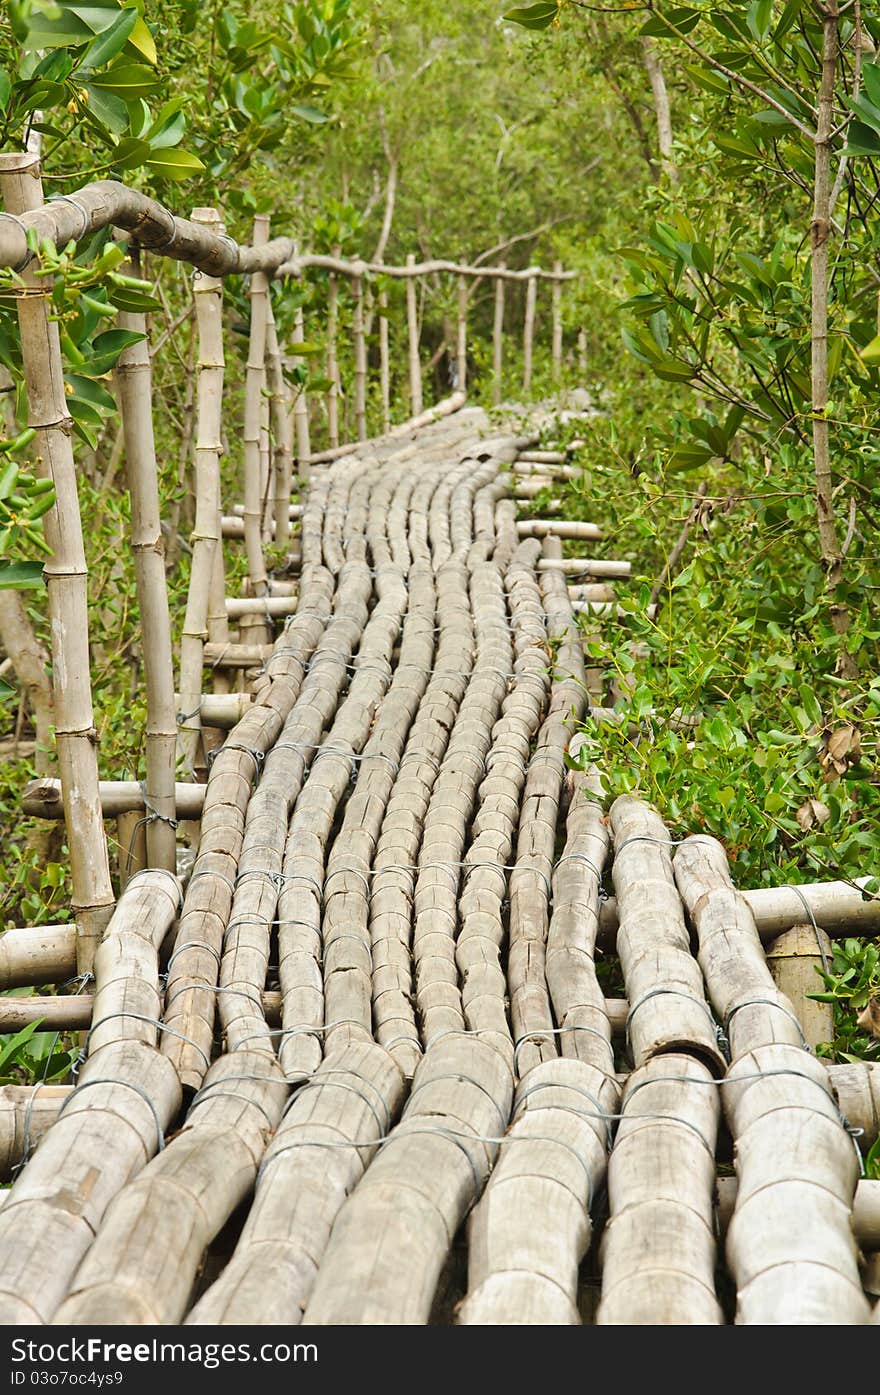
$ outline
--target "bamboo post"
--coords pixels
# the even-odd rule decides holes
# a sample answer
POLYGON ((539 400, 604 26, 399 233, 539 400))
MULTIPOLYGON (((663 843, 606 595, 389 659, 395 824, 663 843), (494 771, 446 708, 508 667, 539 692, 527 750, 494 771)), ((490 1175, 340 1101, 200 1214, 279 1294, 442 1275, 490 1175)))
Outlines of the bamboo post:
POLYGON ((825 931, 807 922, 794 926, 776 937, 766 948, 766 959, 773 981, 792 1003, 801 1025, 807 1044, 814 1050, 820 1043, 832 1041, 834 1037, 834 1015, 833 1004, 814 1001, 809 995, 823 990, 824 984, 818 972, 822 967, 831 965, 832 944, 825 931))
POLYGON ((563 343, 563 332, 561 308, 562 280, 561 281, 562 263, 556 259, 553 264, 553 274, 554 278, 551 284, 552 342, 551 358, 553 382, 558 384, 561 375, 563 343))
MULTIPOLYGON (((119 357, 116 371, 125 445, 125 470, 131 505, 131 532, 142 635, 147 707, 145 800, 147 807, 145 835, 147 862, 150 867, 176 871, 175 762, 178 733, 176 718, 171 628, 160 516, 159 488, 153 422, 151 361, 144 313, 119 312, 119 328, 144 335, 141 341, 126 348, 119 357)), ((131 257, 131 274, 140 276, 139 259, 135 251, 131 257)))
POLYGON ((380 384, 383 431, 388 432, 391 426, 390 407, 390 368, 388 306, 387 290, 382 289, 378 295, 379 313, 378 321, 379 331, 380 384))
MULTIPOLYGON (((89 666, 88 581, 57 321, 51 320, 47 300, 53 288, 30 267, 22 271, 25 292, 17 301, 30 424, 36 431, 34 455, 37 472, 55 482, 55 502, 43 517, 44 536, 52 555, 44 567, 50 608, 55 709, 55 732, 71 866, 73 906, 78 928, 77 965, 79 973, 91 971, 96 946, 112 914, 114 904, 106 836, 102 820, 98 786, 97 738, 94 724, 89 666)), ((40 207, 43 201, 39 159, 32 154, 13 153, 0 156, 0 189, 6 209, 13 217, 40 207)))
MULTIPOLYGON (((268 382, 267 369, 264 364, 261 389, 260 416, 260 486, 261 508, 261 535, 263 542, 268 542, 272 536, 274 505, 273 455, 271 450, 270 417, 270 402, 268 394, 268 382)), ((267 298, 267 344, 268 342, 268 313, 271 313, 271 303, 267 298)))
POLYGON ((456 367, 456 388, 460 391, 466 391, 467 377, 467 322, 468 290, 467 279, 461 275, 458 280, 457 350, 456 367))
POLYGON ((353 325, 355 418, 357 439, 364 442, 367 438, 366 403, 367 362, 364 326, 363 284, 361 276, 351 278, 354 301, 353 325))
POLYGON ((523 392, 528 393, 531 388, 533 359, 533 346, 537 290, 537 278, 532 275, 527 278, 526 289, 526 298, 523 341, 523 392))
MULTIPOLYGON (((329 443, 332 450, 339 446, 339 389, 340 385, 337 349, 338 309, 339 300, 338 279, 335 273, 330 272, 328 280, 327 324, 327 375, 330 385, 327 396, 328 428, 329 443)), ((339 255, 338 247, 333 254, 339 255)))
MULTIPOLYGON (((296 438, 296 453, 301 473, 304 467, 303 463, 308 461, 311 453, 308 404, 305 387, 298 384, 294 400, 293 410, 296 438)), ((305 343, 303 307, 299 306, 296 312, 294 333, 292 347, 295 353, 296 345, 305 343)), ((306 361, 300 358, 295 358, 294 363, 299 366, 307 366, 306 361)))
POLYGON ((149 865, 148 859, 146 830, 149 816, 138 810, 131 810, 117 816, 117 864, 120 893, 125 889, 132 877, 149 865))
MULTIPOLYGON (((188 595, 180 648, 179 703, 179 753, 190 773, 196 770, 201 739, 200 699, 202 690, 203 647, 211 631, 208 622, 209 601, 212 613, 216 610, 216 589, 221 588, 222 619, 225 624, 225 585, 220 538, 220 458, 222 451, 221 427, 224 363, 222 332, 222 280, 197 272, 194 277, 194 294, 198 334, 197 395, 197 431, 194 455, 196 515, 192 539, 193 551, 188 595)), ((209 208, 196 208, 192 220, 220 234, 223 225, 217 210, 209 208)))
MULTIPOLYGON (((419 353, 419 334, 415 276, 409 275, 406 281, 406 292, 408 339, 408 354, 410 397, 410 412, 413 417, 420 415, 423 409, 423 398, 421 372, 419 353)), ((408 254, 406 261, 407 269, 415 266, 415 254, 408 254)))
MULTIPOLYGON (((267 329, 267 371, 270 390, 273 436, 274 516, 274 539, 277 546, 287 551, 290 537, 291 506, 292 443, 289 391, 285 377, 275 321, 270 307, 267 329)), ((253 597, 254 609, 262 604, 262 598, 253 597)), ((230 607, 224 605, 228 616, 230 607)))
MULTIPOLYGON (((254 272, 251 277, 250 296, 251 319, 245 391, 244 428, 244 520, 249 584, 253 595, 262 595, 268 592, 268 581, 262 547, 261 528, 261 453, 260 448, 263 376, 264 372, 268 307, 268 279, 264 272, 254 272)), ((253 244, 256 249, 265 245, 269 236, 269 218, 265 215, 257 215, 254 220, 253 244)), ((248 627, 250 639, 257 641, 264 637, 266 628, 257 618, 256 624, 248 627)))
POLYGON ((587 375, 587 339, 585 330, 582 328, 578 330, 577 342, 578 362, 578 371, 582 385, 585 380, 587 375))
MULTIPOLYGON (((503 276, 496 276, 495 281, 495 290, 493 332, 493 402, 496 406, 500 404, 502 397, 503 363, 503 333, 505 302, 505 280, 503 276)), ((501 262, 499 269, 506 270, 506 263, 501 262)))

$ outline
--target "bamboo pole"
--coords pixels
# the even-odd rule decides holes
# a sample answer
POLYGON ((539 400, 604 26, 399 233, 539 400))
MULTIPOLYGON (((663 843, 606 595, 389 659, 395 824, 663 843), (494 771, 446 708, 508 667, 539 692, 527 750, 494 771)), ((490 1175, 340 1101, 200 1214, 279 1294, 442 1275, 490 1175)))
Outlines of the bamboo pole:
MULTIPOLYGON (((220 459, 222 452, 222 403, 225 365, 222 332, 222 280, 198 272, 193 279, 198 341, 197 386, 197 426, 194 456, 196 513, 192 542, 192 557, 189 588, 180 645, 179 702, 179 753, 188 770, 194 774, 200 762, 201 736, 200 698, 202 690, 203 649, 210 632, 208 617, 219 584, 225 590, 220 532, 220 459)), ((216 208, 195 208, 192 221, 220 235, 224 225, 216 208)), ((223 629, 217 617, 214 629, 223 629)), ((214 642, 222 642, 222 634, 217 634, 214 642)))
POLYGON ((330 449, 339 448, 339 399, 340 383, 337 351, 338 309, 339 300, 338 279, 335 273, 331 272, 328 277, 327 328, 327 374, 330 384, 327 396, 328 430, 330 449))
MULTIPOLYGON (((406 282, 406 294, 408 337, 408 355, 411 416, 418 417, 423 410, 423 400, 419 345, 419 331, 416 292, 416 283, 414 277, 409 277, 406 282)), ((408 254, 406 261, 407 268, 412 269, 415 264, 415 254, 408 254)))
POLYGON ((173 1324, 182 1321, 205 1250, 235 1209, 249 1197, 268 1136, 279 1123, 288 1089, 275 1062, 259 1052, 244 1052, 215 1061, 189 1110, 184 1127, 111 1203, 92 1247, 79 1268, 55 1319, 56 1324, 173 1324))
POLYGON ((13 987, 58 983, 73 977, 76 970, 76 926, 63 924, 9 929, 0 938, 0 989, 5 990, 13 987))
POLYGON ((738 1188, 735 1212, 727 1232, 726 1255, 737 1286, 737 1322, 748 1324, 860 1323, 867 1320, 869 1311, 861 1287, 849 1217, 860 1167, 849 1136, 844 1128, 825 1065, 805 1050, 802 1030, 788 999, 774 986, 747 903, 732 887, 724 848, 712 837, 687 838, 675 854, 675 873, 679 890, 696 926, 700 944, 700 960, 710 992, 729 1036, 732 1061, 724 1081, 723 1103, 735 1146, 738 1188))
POLYGON ((500 405, 502 398, 503 370, 503 335, 505 300, 505 282, 503 277, 495 276, 495 285, 493 329, 493 402, 496 406, 500 405))
MULTIPOLYGON (((246 375, 243 441, 244 445, 244 524, 249 583, 253 594, 259 596, 268 593, 268 581, 263 554, 261 532, 262 506, 261 490, 260 431, 268 304, 268 282, 265 273, 255 272, 251 278, 250 295, 251 320, 246 375)), ((269 221, 267 215, 256 215, 254 222, 254 247, 262 247, 268 243, 269 221)), ((267 628, 259 623, 248 628, 252 640, 258 642, 264 638, 267 628)))
POLYGON ((830 967, 832 962, 832 943, 825 931, 807 922, 795 926, 776 937, 766 947, 767 964, 774 982, 793 1004, 808 1045, 814 1049, 820 1044, 832 1041, 834 1037, 834 1004, 814 1001, 809 995, 824 990, 825 985, 818 971, 830 967))
POLYGON ((460 277, 458 281, 458 291, 456 373, 456 388, 461 391, 466 391, 467 383, 467 326, 468 286, 466 278, 460 277))
POLYGON ((561 306, 562 281, 560 275, 563 266, 559 260, 555 260, 552 268, 554 276, 551 286, 552 330, 551 352, 552 374, 554 383, 558 384, 561 376, 563 348, 563 332, 561 306))
MULTIPOLYGON (((102 812, 106 818, 116 818, 121 814, 136 812, 142 817, 146 811, 143 786, 140 781, 100 781, 98 791, 102 812)), ((23 810, 26 814, 47 819, 63 818, 62 787, 58 779, 45 777, 31 782, 25 788, 22 803, 23 810)), ((204 797, 204 786, 193 782, 177 782, 174 788, 177 814, 185 818, 198 818, 204 797)))
MULTIPOLYGON (((17 300, 23 366, 29 405, 28 422, 36 431, 34 451, 36 470, 55 484, 55 504, 43 517, 44 534, 51 556, 44 567, 51 620, 55 731, 71 867, 74 912, 78 928, 78 971, 90 971, 98 941, 110 919, 114 904, 106 836, 102 821, 98 787, 97 741, 92 706, 88 644, 88 581, 57 321, 50 318, 47 298, 52 286, 26 268, 22 273, 24 293, 17 300)), ((7 211, 15 217, 43 205, 39 158, 31 154, 0 155, 0 191, 7 211)))
POLYGON ((538 563, 538 570, 556 570, 573 577, 607 577, 613 579, 627 579, 631 576, 632 564, 626 561, 582 558, 541 558, 538 563))
POLYGON ((579 375, 582 385, 585 381, 587 376, 588 367, 587 348, 587 337, 584 328, 578 329, 577 342, 578 366, 579 375))
POLYGON ((603 536, 602 529, 597 525, 588 522, 550 519, 533 519, 517 521, 517 530, 520 537, 541 537, 552 536, 564 539, 587 541, 601 540, 603 536))
MULTIPOLYGON (((296 453, 299 470, 301 475, 311 455, 309 420, 309 411, 306 391, 304 385, 298 385, 295 393, 293 408, 296 442, 296 453)), ((299 305, 296 311, 294 333, 291 346, 294 356, 293 362, 297 366, 307 367, 307 361, 295 356, 296 345, 305 343, 304 318, 303 306, 299 305)))
POLYGON ((403 1094, 403 1078, 389 1055, 374 1043, 361 1043, 336 1052, 318 1067, 308 1087, 297 1092, 268 1148, 257 1179, 256 1194, 233 1257, 220 1276, 188 1314, 187 1325, 268 1324, 299 1325, 310 1297, 338 1212, 375 1157, 378 1144, 396 1117, 403 1094))
MULTIPOLYGON (((175 704, 172 641, 160 513, 158 473, 153 426, 152 373, 145 314, 122 312, 117 316, 120 329, 144 335, 141 341, 124 349, 115 367, 125 444, 125 470, 131 505, 131 533, 142 636, 147 706, 145 753, 146 854, 148 865, 176 872, 175 762, 178 733, 175 704)), ((140 260, 135 250, 128 264, 132 276, 140 276, 140 260)))
POLYGON ((146 832, 150 815, 139 811, 128 811, 117 816, 117 863, 120 893, 132 877, 149 865, 146 832))
POLYGON ((353 319, 354 375, 355 421, 357 439, 362 442, 367 440, 366 401, 367 371, 366 346, 364 326, 363 284, 361 276, 352 279, 352 289, 354 302, 353 319))
MULTIPOLYGON (((275 321, 270 302, 267 326, 267 378, 269 387, 273 446, 274 510, 274 537, 276 545, 288 551, 290 535, 293 443, 291 432, 290 392, 285 377, 275 321)), ((263 598, 252 598, 257 601, 263 598)))
POLYGON ((15 1171, 23 1165, 57 1119, 61 1109, 71 1093, 70 1085, 37 1084, 33 1085, 8 1085, 0 1087, 0 1180, 7 1182, 13 1180, 15 1171))
POLYGON ((382 411, 383 431, 387 433, 391 428, 390 401, 390 366, 388 306, 387 290, 381 289, 378 296, 379 312, 378 322, 379 332, 380 385, 382 411))
POLYGON ((181 1093, 175 1071, 156 1049, 158 1030, 158 950, 176 916, 179 903, 179 882, 166 871, 144 872, 125 889, 94 960, 96 983, 93 1023, 88 1042, 88 1058, 60 1117, 14 1184, 0 1213, 0 1235, 5 1259, 0 1280, 0 1321, 6 1324, 50 1322, 55 1315, 112 1199, 163 1145, 164 1133, 179 1112, 181 1093))
POLYGON ((527 281, 526 290, 526 300, 523 339, 523 380, 522 387, 525 395, 531 391, 534 332, 537 291, 537 280, 534 275, 530 275, 527 281))

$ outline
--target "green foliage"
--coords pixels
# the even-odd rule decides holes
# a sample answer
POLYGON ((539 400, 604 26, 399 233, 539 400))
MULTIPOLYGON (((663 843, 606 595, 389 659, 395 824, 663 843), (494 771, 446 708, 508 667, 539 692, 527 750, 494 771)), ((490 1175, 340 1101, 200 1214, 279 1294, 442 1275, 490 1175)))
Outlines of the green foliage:
MULTIPOLYGON (((880 1060, 880 1042, 859 1028, 858 1016, 874 1000, 880 998, 880 952, 877 945, 850 938, 834 943, 832 963, 827 971, 820 971, 826 990, 809 995, 816 1000, 833 1004, 835 1008, 836 1039, 821 1054, 832 1055, 849 1060, 880 1060)), ((880 1161, 875 1152, 874 1163, 880 1161)))
POLYGON ((56 1080, 68 1075, 75 1053, 64 1049, 58 1049, 59 1037, 57 1033, 39 1031, 40 1021, 29 1024, 16 1034, 0 1036, 0 1085, 17 1085, 56 1080))

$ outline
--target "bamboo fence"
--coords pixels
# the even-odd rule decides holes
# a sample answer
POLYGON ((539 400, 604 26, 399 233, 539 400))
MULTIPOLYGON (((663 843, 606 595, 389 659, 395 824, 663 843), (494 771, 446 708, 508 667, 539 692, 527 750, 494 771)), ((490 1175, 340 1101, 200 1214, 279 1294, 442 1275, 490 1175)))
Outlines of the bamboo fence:
MULTIPOLYGON (((193 560, 176 696, 163 598, 146 344, 128 349, 119 370, 151 707, 147 782, 98 781, 83 635, 73 635, 79 667, 59 710, 60 779, 33 782, 23 807, 52 819, 87 797, 89 820, 71 844, 77 924, 15 930, 0 938, 0 987, 86 989, 3 998, 0 1027, 87 1032, 75 1083, 0 1087, 0 1173, 13 1181, 0 1214, 0 1322, 32 1324, 526 1324, 865 1323, 880 1282, 880 1185, 859 1175, 880 1126, 880 1066, 827 1063, 810 1049, 828 1026, 807 1001, 831 938, 880 929, 880 903, 867 886, 833 883, 736 892, 720 843, 693 837, 675 851, 657 812, 629 795, 605 808, 601 769, 578 769, 576 733, 588 710, 601 721, 605 677, 585 664, 582 624, 618 624, 614 582, 628 579, 627 561, 562 553, 602 538, 598 525, 517 520, 517 500, 570 478, 565 454, 490 424, 459 392, 424 412, 419 316, 436 276, 455 278, 458 387, 468 374, 468 295, 479 278, 495 279, 494 390, 500 397, 505 284, 524 280, 530 350, 539 282, 551 282, 551 367, 561 373, 564 272, 409 261, 402 269, 299 253, 260 221, 250 248, 221 237, 218 213, 199 209, 190 223, 114 182, 42 206, 27 157, 4 157, 0 261, 21 267, 24 289, 36 289, 26 229, 63 243, 112 224, 194 267, 198 347, 193 560), (268 288, 275 277, 326 277, 329 302, 327 452, 308 449, 319 412, 285 377, 304 325, 282 346, 268 288), (223 515, 219 484, 223 431, 222 277, 251 275, 242 504, 223 515), (411 421, 389 429, 388 296, 378 300, 381 437, 367 438, 370 361, 364 305, 371 276, 404 279, 411 421), (247 550, 248 594, 227 597, 222 537, 235 533, 247 550), (131 853, 113 916, 102 812, 131 853), (177 880, 174 823, 196 826, 195 861, 177 880), (340 445, 341 360, 352 385, 355 444, 340 445), (607 997, 596 972, 599 955, 617 956, 627 998, 607 997), (189 779, 175 781, 169 752, 176 725, 189 779), (264 565, 273 529, 286 561, 277 578, 264 565), (294 506, 293 456, 309 484, 294 506)), ((82 618, 85 576, 57 340, 42 294, 20 295, 26 375, 43 468, 52 470, 71 528, 51 520, 50 605, 70 625, 82 618)), ((70 656, 54 639, 55 690, 70 656)))

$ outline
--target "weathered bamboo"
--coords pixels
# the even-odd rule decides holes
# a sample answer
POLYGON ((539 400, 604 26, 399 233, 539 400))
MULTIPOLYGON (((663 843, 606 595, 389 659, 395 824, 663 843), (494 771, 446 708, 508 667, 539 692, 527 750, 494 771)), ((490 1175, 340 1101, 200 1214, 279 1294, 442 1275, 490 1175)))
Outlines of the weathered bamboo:
POLYGON ((825 1065, 804 1050, 803 1034, 789 1000, 774 986, 747 903, 732 887, 724 848, 711 837, 686 839, 675 855, 676 880, 699 935, 701 959, 709 989, 729 1035, 732 1059, 722 1091, 726 1116, 734 1139, 738 1186, 736 1209, 727 1233, 726 1256, 737 1285, 737 1321, 741 1323, 861 1323, 870 1313, 861 1288, 850 1216, 860 1164, 841 1119, 825 1065))
MULTIPOLYGON (((203 664, 213 669, 260 668, 271 656, 274 646, 269 643, 239 643, 230 642, 220 645, 205 643, 203 651, 203 664)), ((271 620, 271 613, 267 613, 265 606, 256 610, 248 609, 242 612, 240 620, 247 620, 262 615, 264 624, 267 628, 271 620)))
POLYGON ((13 670, 20 690, 26 696, 32 715, 35 739, 34 765, 37 775, 48 774, 54 765, 54 704, 48 652, 41 640, 37 638, 22 595, 18 591, 0 588, 0 646, 13 670))
POLYGON ((535 321, 537 290, 537 278, 531 274, 526 281, 526 299, 523 338, 523 374, 522 389, 524 394, 528 394, 531 389, 533 362, 533 345, 535 321))
POLYGON ((859 1130, 858 1140, 861 1151, 865 1152, 875 1143, 880 1133, 880 1063, 851 1062, 844 1064, 833 1064, 828 1067, 829 1075, 842 1113, 852 1127, 859 1130))
MULTIPOLYGON (((508 979, 510 994, 510 1009, 520 1077, 540 1062, 555 1058, 558 1053, 544 964, 549 922, 550 882, 555 856, 557 816, 563 787, 566 749, 575 723, 580 720, 586 701, 584 660, 581 642, 572 615, 563 577, 558 572, 546 572, 541 579, 549 639, 562 637, 552 681, 549 707, 529 762, 521 806, 514 868, 510 880, 508 979)), ((560 544, 553 539, 544 544, 547 555, 559 554, 560 544)))
MULTIPOLYGON (((143 786, 139 781, 101 781, 97 787, 104 817, 117 817, 121 814, 137 811, 142 816, 146 811, 143 786)), ((63 817, 62 788, 60 780, 47 777, 30 782, 25 788, 21 806, 26 814, 47 819, 59 819, 63 817)), ((177 815, 184 818, 198 818, 203 805, 205 787, 199 784, 179 782, 174 786, 177 815)))
POLYGON ((505 583, 515 650, 511 678, 500 716, 492 730, 492 742, 485 759, 485 776, 479 787, 477 809, 472 825, 471 842, 464 859, 464 880, 459 903, 460 924, 454 958, 460 975, 463 1013, 468 1030, 495 1045, 513 1066, 513 1044, 506 1016, 506 983, 500 956, 505 933, 503 907, 507 889, 507 869, 510 859, 531 742, 540 724, 549 690, 544 613, 533 567, 541 545, 534 541, 522 544, 506 572, 505 583))
MULTIPOLYGON (((293 442, 291 431, 290 391, 284 374, 282 358, 275 321, 270 302, 267 329, 267 378, 270 394, 273 446, 274 512, 274 537, 276 545, 287 550, 290 536, 290 521, 293 516, 291 503, 293 442)), ((254 597, 254 602, 263 599, 254 597)))
MULTIPOLYGON (((875 1252, 880 1250, 880 1180, 861 1177, 857 1183, 851 1218, 854 1237, 864 1252, 875 1252)), ((719 1176, 716 1180, 717 1203, 716 1216, 719 1232, 723 1238, 726 1233, 735 1208, 738 1184, 735 1176, 719 1176)))
POLYGON ((158 950, 178 910, 179 884, 166 870, 141 873, 121 897, 94 962, 96 985, 93 1026, 88 1039, 89 1056, 63 1111, 13 1185, 0 1214, 0 1240, 6 1257, 0 1279, 0 1322, 7 1324, 51 1321, 116 1192, 163 1146, 164 1134, 180 1107, 180 1089, 175 1072, 155 1048, 158 1032, 158 950))
POLYGON ((287 1089, 275 1062, 256 1052, 223 1057, 213 1065, 190 1108, 185 1125, 166 1146, 110 1203, 92 1247, 82 1262, 54 1319, 57 1324, 172 1324, 182 1321, 205 1249, 235 1209, 251 1192, 267 1141, 280 1120, 287 1089))
POLYGON ((391 428, 391 394, 390 361, 388 307, 387 290, 381 289, 378 295, 379 314, 378 319, 379 341, 380 390, 382 413, 383 431, 387 433, 391 428))
POLYGON ((246 813, 254 781, 267 750, 274 744, 301 690, 304 671, 325 627, 329 602, 330 579, 321 567, 304 569, 303 584, 308 597, 283 632, 267 665, 264 685, 213 761, 206 789, 198 854, 187 889, 174 956, 169 962, 166 1019, 169 1029, 163 1041, 163 1052, 172 1059, 185 1086, 198 1088, 208 1067, 212 1040, 223 935, 229 919, 244 838, 246 813))
POLYGON ((426 1324, 441 1270, 462 1219, 481 1192, 498 1150, 496 1140, 507 1124, 513 1084, 504 1060, 491 1046, 456 1032, 437 1042, 420 1062, 403 1116, 338 1215, 304 1317, 304 1322, 323 1325, 399 1323, 426 1324))
POLYGON ((468 286, 467 281, 464 277, 460 277, 458 283, 458 294, 456 336, 456 389, 466 392, 467 382, 467 326, 468 286))
POLYGON ((367 441, 366 402, 367 362, 364 323, 363 282, 359 276, 352 279, 353 311, 352 329, 354 356, 354 380, 355 424, 357 439, 362 442, 367 441))
MULTIPOLYGON (((423 410, 423 403, 421 369, 419 351, 419 332, 416 281, 411 275, 406 282, 406 295, 408 338, 408 353, 410 404, 410 412, 413 417, 420 415, 423 410)), ((414 268, 415 262, 415 254, 407 254, 406 265, 408 269, 414 268)))
POLYGON ((395 1120, 403 1093, 403 1078, 388 1053, 372 1043, 360 1043, 334 1053, 319 1066, 308 1086, 297 1091, 268 1149, 258 1175, 255 1197, 234 1255, 216 1283, 203 1296, 187 1318, 187 1324, 300 1324, 337 1215, 375 1155, 376 1146, 395 1120))
POLYGON ((149 815, 138 811, 129 811, 118 816, 116 824, 117 840, 117 866, 120 892, 124 889, 131 877, 148 866, 146 829, 150 820, 149 815))
POLYGON ((577 1301, 578 1269, 591 1237, 590 1207, 601 1186, 605 1174, 608 1128, 604 1115, 616 1113, 619 1092, 614 1081, 598 1069, 573 1060, 555 1060, 534 1068, 517 1089, 512 1122, 484 1195, 472 1213, 468 1225, 468 1292, 457 1318, 463 1325, 550 1324, 579 1324, 577 1301))
POLYGON ((69 1085, 38 1084, 34 1085, 7 1085, 0 1087, 0 1180, 7 1182, 13 1180, 15 1172, 28 1160, 34 1149, 55 1122, 72 1089, 69 1085))
POLYGON ((337 350, 338 312, 339 294, 337 274, 331 272, 328 277, 327 312, 326 332, 327 336, 327 375, 330 385, 327 395, 327 410, 328 434, 331 450, 339 448, 339 401, 340 383, 337 350))
POLYGON ((717 1086, 705 1064, 689 1054, 671 1052, 653 1056, 626 1081, 622 1114, 608 1166, 607 1183, 610 1217, 602 1240, 602 1295, 595 1322, 600 1325, 719 1325, 723 1320, 714 1285, 715 1250, 714 1221, 715 1148, 720 1109, 717 1086))
POLYGON ((505 300, 505 282, 503 277, 495 277, 495 284, 493 331, 493 403, 497 406, 501 404, 503 387, 503 335, 505 300))
POLYGON ((578 371, 582 384, 585 380, 587 375, 588 366, 587 353, 587 339, 586 332, 581 328, 578 332, 577 339, 578 371))
MULTIPOLYGON (((194 458, 196 514, 192 538, 192 559, 185 617, 180 641, 179 714, 179 752, 187 768, 193 773, 200 763, 201 729, 199 702, 202 689, 203 647, 209 636, 209 603, 224 575, 220 539, 220 458, 223 450, 221 423, 224 373, 225 369, 222 333, 222 280, 196 272, 193 285, 198 339, 197 383, 197 422, 194 458)), ((196 208, 192 220, 219 235, 224 225, 216 208, 196 208)), ((213 642, 224 642, 221 634, 213 642)))
MULTIPOLYGON (((293 408, 296 442, 296 456, 301 475, 307 466, 311 453, 308 401, 305 386, 298 385, 294 399, 293 408)), ((295 355, 296 345, 305 343, 304 316, 303 308, 299 305, 296 312, 294 334, 291 344, 294 365, 304 368, 308 365, 295 355)))
POLYGON ((601 804, 594 796, 600 792, 597 776, 575 771, 570 777, 571 800, 566 822, 566 843, 553 872, 553 911, 547 935, 546 974, 563 1056, 576 1058, 607 1073, 614 1073, 614 1054, 611 1043, 611 1030, 604 995, 599 985, 595 967, 595 949, 599 920, 599 892, 610 840, 601 804))
POLYGON ((517 521, 517 531, 521 537, 538 537, 553 536, 563 539, 586 541, 600 540, 603 536, 602 529, 597 525, 587 522, 547 519, 532 519, 517 521))
MULTIPOLYGON (((165 570, 165 550, 161 532, 158 476, 153 425, 151 364, 144 313, 119 312, 119 329, 143 335, 142 340, 124 349, 115 368, 124 435, 126 481, 131 501, 131 542, 134 560, 142 639, 147 702, 145 803, 147 807, 146 848, 149 865, 176 871, 175 761, 178 733, 174 695, 174 677, 170 618, 165 570)), ((139 259, 135 253, 126 265, 131 274, 140 276, 139 259)))
MULTIPOLYGON (((268 593, 268 581, 263 553, 261 532, 262 512, 260 440, 261 432, 262 390, 265 362, 268 303, 268 281, 264 272, 255 272, 251 278, 250 293, 250 333, 246 373, 243 439, 244 453, 244 531, 251 593, 258 596, 268 593)), ((253 238, 255 247, 263 247, 268 243, 269 221, 267 215, 257 215, 254 220, 253 238)), ((266 636, 266 627, 258 622, 247 626, 250 640, 259 642, 266 636)))
POLYGON ((58 924, 29 928, 13 928, 0 935, 0 989, 4 990, 15 987, 58 983, 73 977, 76 971, 76 926, 58 924))
POLYGON ((807 922, 795 926, 774 938, 765 948, 767 964, 774 982, 793 1005, 808 1045, 814 1049, 821 1043, 831 1042, 834 1036, 834 1004, 814 1001, 809 995, 823 990, 825 986, 819 972, 823 967, 830 968, 832 961, 832 943, 825 931, 807 922))
MULTIPOLYGON (((564 481, 582 478, 583 471, 574 466, 567 465, 561 462, 557 463, 537 461, 528 456, 520 456, 511 466, 512 472, 518 476, 523 476, 529 479, 535 477, 548 478, 554 481, 564 481)), ((561 455, 561 452, 548 452, 545 454, 561 455)))
POLYGON ((555 260, 552 267, 554 278, 551 284, 551 303, 552 325, 551 354, 552 374, 554 383, 558 383, 561 376, 563 345, 563 334, 561 304, 562 281, 560 275, 563 266, 559 260, 555 260))
POLYGON ((541 558, 538 563, 538 571, 551 570, 561 571, 564 575, 577 576, 607 577, 614 579, 627 579, 631 574, 631 563, 624 561, 578 558, 541 558))
POLYGON ((637 1069, 660 1052, 689 1052, 720 1076, 726 1065, 717 1044, 714 1019, 705 997, 702 974, 691 952, 681 903, 673 875, 669 833, 651 805, 630 796, 620 796, 611 807, 614 848, 613 876, 620 920, 616 947, 626 981, 629 1004, 628 1030, 633 1060, 637 1069))
MULTIPOLYGON (((55 502, 43 517, 44 535, 51 554, 44 568, 49 600, 55 706, 55 733, 71 867, 74 912, 78 928, 78 966, 81 973, 91 970, 96 946, 110 918, 114 904, 107 845, 99 802, 97 751, 90 682, 87 572, 57 321, 51 318, 47 299, 53 286, 28 268, 22 272, 23 292, 17 299, 23 368, 28 398, 28 423, 35 429, 34 456, 37 473, 54 481, 55 502)), ((0 155, 0 189, 6 210, 15 217, 40 208, 42 201, 39 158, 31 154, 0 155)))

